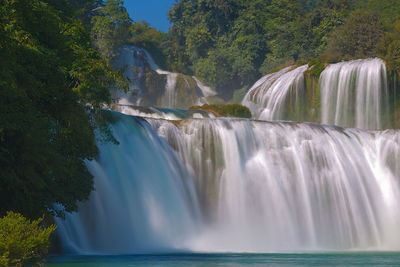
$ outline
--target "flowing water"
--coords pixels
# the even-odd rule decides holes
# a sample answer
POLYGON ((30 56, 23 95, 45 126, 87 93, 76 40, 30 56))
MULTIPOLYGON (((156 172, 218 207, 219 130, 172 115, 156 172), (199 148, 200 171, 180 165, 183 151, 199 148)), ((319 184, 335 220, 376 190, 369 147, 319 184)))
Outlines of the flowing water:
POLYGON ((389 104, 388 99, 387 77, 385 64, 381 59, 376 58, 372 59, 363 59, 333 64, 327 67, 321 74, 320 81, 322 116, 322 123, 326 123, 338 125, 346 127, 356 127, 364 129, 382 129, 383 123, 383 119, 387 116, 389 104))
POLYGON ((113 127, 113 133, 121 145, 107 143, 100 146, 101 153, 97 160, 87 163, 88 168, 95 177, 95 191, 91 194, 90 199, 79 207, 79 213, 69 214, 65 221, 57 218, 58 231, 65 252, 84 254, 113 253, 122 254, 137 252, 170 251, 179 248, 184 245, 181 241, 196 232, 199 210, 192 180, 188 179, 189 175, 174 151, 159 137, 154 132, 144 120, 135 117, 123 116, 118 116, 119 120, 113 127))
MULTIPOLYGON (((320 76, 319 82, 320 98, 318 102, 321 115, 319 122, 327 124, 332 124, 345 127, 354 127, 363 129, 374 130, 384 129, 385 125, 390 125, 387 76, 385 63, 381 59, 374 58, 370 59, 362 59, 338 63, 327 66, 320 76)), ((249 90, 241 103, 251 109, 254 119, 269 120, 290 120, 299 121, 303 120, 303 110, 309 108, 310 100, 306 103, 304 99, 308 97, 306 91, 312 88, 305 88, 305 81, 304 72, 308 69, 308 66, 288 67, 274 73, 266 75, 256 82, 249 90)))
POLYGON ((304 73, 307 69, 308 65, 298 67, 288 67, 274 73, 266 75, 256 82, 249 90, 243 99, 242 104, 248 107, 252 112, 254 118, 262 120, 285 120, 289 118, 285 114, 291 101, 295 103, 293 105, 298 114, 301 107, 300 96, 303 92, 305 88, 304 73))
POLYGON ((196 109, 189 110, 185 110, 165 108, 146 107, 140 106, 125 105, 117 104, 112 104, 112 110, 117 111, 123 114, 141 117, 145 118, 149 118, 169 120, 180 120, 190 118, 215 118, 214 114, 201 110, 194 110, 196 109))
POLYGON ((269 122, 235 119, 187 119, 174 123, 165 120, 145 119, 115 114, 120 119, 112 129, 121 145, 102 144, 100 156, 96 161, 88 162, 88 167, 95 176, 95 191, 88 202, 81 205, 79 213, 68 215, 65 222, 58 220, 59 234, 65 250, 80 254, 91 253, 156 253, 170 251, 213 252, 297 252, 318 251, 399 250, 400 190, 398 179, 400 175, 400 132, 392 130, 374 132, 305 123, 269 122))
MULTIPOLYGON (((248 91, 242 103, 250 108, 255 119, 215 118, 207 112, 171 109, 177 105, 176 86, 178 74, 161 70, 146 51, 132 47, 125 47, 120 64, 135 68, 126 69, 125 75, 136 82, 143 74, 144 63, 167 80, 160 104, 168 108, 140 107, 141 88, 133 81, 129 93, 119 95, 121 103, 113 106, 116 122, 111 128, 120 145, 99 143, 100 153, 96 160, 86 163, 95 178, 95 190, 88 201, 80 204, 79 212, 66 215, 66 220, 56 219, 62 252, 69 256, 49 258, 48 266, 209 266, 266 266, 366 266, 400 266, 400 226, 400 131, 394 130, 376 131, 385 127, 388 110, 388 90, 385 64, 379 59, 366 59, 332 64, 321 73, 319 84, 322 125, 311 123, 285 122, 276 120, 301 120, 306 87, 305 74, 309 66, 289 67, 263 77, 248 91)), ((215 95, 214 91, 193 77, 201 93, 197 103, 206 103, 206 97, 215 95)))
POLYGON ((317 254, 180 254, 152 255, 114 256, 88 256, 56 257, 50 258, 45 266, 52 267, 65 267, 69 266, 90 267, 106 267, 113 266, 117 267, 136 266, 146 266, 185 267, 189 266, 194 267, 215 267, 228 266, 232 267, 251 266, 255 267, 262 266, 324 266, 357 266, 361 267, 368 266, 390 266, 395 267, 400 266, 400 253, 319 253, 317 254))
MULTIPOLYGON (((167 108, 176 108, 179 103, 177 103, 178 96, 177 87, 177 79, 180 74, 163 70, 157 65, 151 55, 144 49, 133 46, 123 46, 120 51, 117 59, 114 64, 114 67, 123 71, 123 76, 129 80, 129 87, 127 92, 118 89, 114 94, 113 98, 117 99, 118 104, 125 105, 141 105, 143 95, 145 89, 140 81, 146 80, 146 70, 150 70, 155 72, 160 75, 166 76, 166 83, 164 88, 161 88, 162 92, 161 100, 159 106, 167 108)), ((217 94, 215 90, 203 84, 195 77, 188 77, 194 80, 196 85, 199 90, 198 95, 190 105, 201 105, 208 102, 206 98, 217 94)), ((186 81, 188 89, 192 89, 190 84, 186 81)), ((183 75, 184 79, 189 79, 183 75)))
POLYGON ((113 97, 117 100, 119 104, 127 105, 128 104, 139 105, 143 94, 142 89, 138 81, 145 77, 145 63, 142 59, 143 50, 139 48, 132 46, 123 46, 120 51, 117 59, 114 63, 114 67, 118 69, 123 70, 123 76, 128 79, 129 83, 128 84, 129 87, 127 92, 120 90, 115 90, 113 97))

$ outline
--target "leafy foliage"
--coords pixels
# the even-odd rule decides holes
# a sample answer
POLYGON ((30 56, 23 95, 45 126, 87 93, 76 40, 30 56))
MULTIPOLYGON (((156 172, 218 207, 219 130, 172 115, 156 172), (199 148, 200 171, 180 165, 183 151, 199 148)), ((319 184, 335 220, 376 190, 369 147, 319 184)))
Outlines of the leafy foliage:
POLYGON ((111 59, 116 56, 119 47, 126 43, 130 36, 130 27, 132 22, 126 10, 123 6, 123 1, 115 0, 105 0, 103 5, 97 8, 98 15, 92 17, 92 32, 94 43, 100 53, 103 57, 111 59))
POLYGON ((381 40, 377 47, 377 52, 386 62, 390 70, 395 70, 400 71, 400 20, 394 26, 394 28, 389 32, 387 32, 381 40))
POLYGON ((227 98, 231 97, 233 90, 241 88, 252 83, 260 75, 286 62, 316 56, 324 50, 329 33, 338 26, 342 24, 347 1, 328 1, 252 0, 248 1, 236 0, 223 1, 205 0, 201 1, 191 0, 176 1, 169 13, 170 20, 173 24, 168 35, 166 54, 168 64, 174 71, 182 71, 194 74, 207 84, 216 87, 221 95, 227 98))
POLYGON ((8 212, 7 215, 0 219, 0 266, 21 266, 30 261, 42 259, 47 256, 47 249, 50 247, 49 238, 56 228, 54 224, 44 229, 42 226, 43 217, 37 220, 32 221, 28 220, 18 213, 8 212))
POLYGON ((166 38, 166 34, 162 32, 158 31, 150 26, 147 22, 143 21, 131 24, 133 25, 130 28, 131 35, 128 41, 129 43, 134 45, 138 47, 145 48, 152 56, 158 65, 163 68, 167 68, 166 63, 166 57, 163 50, 164 48, 164 43, 166 38))
POLYGON ((344 24, 335 30, 330 38, 328 48, 328 52, 342 56, 359 57, 367 57, 374 56, 377 45, 383 36, 383 25, 377 15, 363 10, 357 10, 350 15, 346 20, 344 24))
POLYGON ((319 58, 321 64, 314 67, 313 76, 323 69, 323 59, 336 60, 380 56, 386 60, 390 66, 398 66, 398 48, 397 23, 400 17, 400 2, 396 0, 328 0, 324 1, 314 0, 250 0, 246 1, 240 0, 217 1, 211 0, 178 0, 169 12, 169 18, 173 24, 164 43, 168 66, 173 70, 193 74, 209 85, 216 87, 219 93, 227 100, 232 96, 232 92, 254 82, 254 80, 279 66, 319 58))

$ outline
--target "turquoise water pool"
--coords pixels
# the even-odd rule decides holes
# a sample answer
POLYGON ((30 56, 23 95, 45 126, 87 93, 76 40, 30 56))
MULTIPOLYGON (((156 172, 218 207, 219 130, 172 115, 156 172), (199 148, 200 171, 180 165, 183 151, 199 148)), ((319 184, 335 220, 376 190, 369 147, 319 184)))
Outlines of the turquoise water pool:
POLYGON ((54 256, 49 258, 45 266, 52 267, 60 266, 64 267, 71 266, 87 267, 124 266, 186 266, 192 267, 197 266, 205 267, 212 266, 400 266, 400 253, 393 253, 337 253, 315 254, 178 254, 156 255, 141 255, 119 256, 54 256))

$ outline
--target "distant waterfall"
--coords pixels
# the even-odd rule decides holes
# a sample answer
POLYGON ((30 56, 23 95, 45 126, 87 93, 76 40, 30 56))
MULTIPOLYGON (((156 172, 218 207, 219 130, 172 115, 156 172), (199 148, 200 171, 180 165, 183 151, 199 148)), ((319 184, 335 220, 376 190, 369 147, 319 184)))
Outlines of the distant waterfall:
POLYGON ((144 51, 139 48, 132 46, 125 46, 120 49, 119 54, 117 59, 114 63, 114 67, 117 69, 123 70, 123 76, 129 80, 129 87, 127 92, 120 90, 115 91, 113 97, 118 99, 118 103, 126 105, 128 104, 139 105, 141 101, 142 93, 142 89, 139 81, 145 77, 145 63, 142 59, 140 55, 144 51))
POLYGON ((327 67, 322 73, 320 79, 321 101, 322 123, 326 123, 338 125, 346 127, 356 127, 364 129, 382 129, 383 123, 383 119, 387 116, 389 104, 388 99, 387 77, 385 64, 381 59, 376 58, 372 59, 363 59, 333 64, 327 67))
POLYGON ((304 79, 304 72, 308 69, 308 64, 297 68, 288 67, 274 73, 266 75, 256 82, 249 90, 241 103, 251 109, 254 118, 262 120, 288 120, 294 118, 289 118, 288 109, 292 108, 295 118, 299 115, 301 106, 300 97, 305 88, 304 79))
MULTIPOLYGON (((177 102, 176 81, 179 73, 175 73, 163 70, 162 71, 154 61, 150 54, 145 50, 144 50, 148 62, 152 70, 156 71, 159 74, 167 76, 167 81, 164 94, 162 98, 162 107, 175 108, 177 105, 176 100, 177 102)), ((194 101, 192 105, 200 105, 208 103, 205 97, 213 96, 217 95, 216 91, 210 87, 207 86, 202 83, 194 76, 192 76, 197 86, 200 90, 199 98, 196 103, 194 101)))
POLYGON ((92 193, 89 202, 82 205, 78 213, 67 215, 66 222, 57 219, 59 236, 66 247, 78 253, 126 253, 159 252, 178 249, 190 251, 229 252, 279 252, 317 250, 400 250, 400 218, 400 132, 392 130, 375 132, 306 123, 266 122, 236 119, 188 119, 176 122, 153 119, 144 120, 119 114, 120 120, 113 127, 114 134, 120 142, 119 146, 108 144, 101 146, 100 158, 87 164, 95 177, 96 191, 92 193))
POLYGON ((216 95, 216 91, 202 84, 199 80, 194 77, 186 76, 182 74, 162 70, 155 62, 151 55, 144 49, 133 46, 123 46, 120 51, 117 59, 114 64, 115 68, 120 69, 124 71, 124 76, 129 79, 129 89, 127 93, 119 90, 115 93, 114 97, 118 99, 118 104, 127 105, 141 105, 145 91, 146 71, 153 71, 160 75, 165 75, 166 79, 165 87, 161 88, 154 88, 161 91, 161 99, 151 99, 151 105, 169 108, 176 108, 183 103, 179 103, 180 98, 178 94, 183 92, 178 92, 177 81, 179 74, 185 81, 185 88, 180 90, 188 90, 189 95, 185 100, 187 108, 192 105, 196 105, 208 103, 207 97, 216 95), (185 79, 193 79, 194 85, 188 83, 185 79))

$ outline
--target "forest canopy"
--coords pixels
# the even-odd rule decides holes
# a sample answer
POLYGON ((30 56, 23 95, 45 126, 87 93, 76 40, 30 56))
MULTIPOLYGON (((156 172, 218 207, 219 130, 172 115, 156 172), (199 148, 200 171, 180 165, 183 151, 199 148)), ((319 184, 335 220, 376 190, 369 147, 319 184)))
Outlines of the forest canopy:
POLYGON ((399 30, 400 2, 395 0, 284 0, 178 0, 168 13, 172 26, 168 34, 164 51, 170 70, 194 74, 205 83, 218 89, 219 93, 227 99, 231 97, 233 90, 249 85, 262 75, 281 65, 309 61, 317 57, 329 58, 332 62, 336 60, 379 56, 385 59, 390 67, 398 68, 400 47, 397 38, 399 30))
POLYGON ((105 5, 101 1, 17 0, 2 0, 0 6, 0 115, 0 216, 4 216, 7 211, 19 212, 30 218, 37 218, 45 214, 53 214, 62 215, 64 211, 76 211, 78 201, 85 201, 93 189, 93 178, 85 164, 85 160, 93 159, 98 153, 95 130, 98 129, 98 138, 105 140, 113 140, 107 124, 111 121, 109 114, 101 109, 102 105, 111 103, 110 89, 116 86, 124 87, 125 82, 119 72, 111 70, 108 60, 101 57, 91 39, 91 20, 95 9, 105 5))

